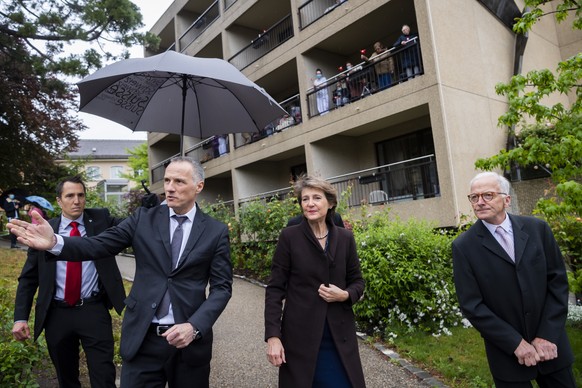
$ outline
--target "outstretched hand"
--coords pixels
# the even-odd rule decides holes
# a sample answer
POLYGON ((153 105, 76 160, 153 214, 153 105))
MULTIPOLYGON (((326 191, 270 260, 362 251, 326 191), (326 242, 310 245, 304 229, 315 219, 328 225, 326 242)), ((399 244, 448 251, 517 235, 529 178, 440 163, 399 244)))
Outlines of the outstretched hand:
POLYGON ((11 233, 17 236, 17 241, 31 248, 39 250, 48 250, 54 247, 56 243, 55 233, 53 229, 47 221, 37 212, 32 212, 31 217, 39 224, 33 224, 17 219, 13 219, 6 225, 11 233))

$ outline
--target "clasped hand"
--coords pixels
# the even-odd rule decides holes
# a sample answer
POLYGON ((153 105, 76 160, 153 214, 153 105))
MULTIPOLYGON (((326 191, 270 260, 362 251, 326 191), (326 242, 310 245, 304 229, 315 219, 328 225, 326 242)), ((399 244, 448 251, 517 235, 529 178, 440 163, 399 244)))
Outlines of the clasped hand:
POLYGON ((529 366, 534 366, 539 362, 551 360, 557 358, 558 355, 557 350, 557 346, 549 341, 541 338, 535 338, 530 345, 523 338, 514 353, 518 359, 519 364, 529 366))
POLYGON ((319 296, 325 301, 329 303, 332 302, 341 302, 346 301, 349 297, 349 293, 333 284, 326 286, 322 283, 319 287, 318 292, 319 296))

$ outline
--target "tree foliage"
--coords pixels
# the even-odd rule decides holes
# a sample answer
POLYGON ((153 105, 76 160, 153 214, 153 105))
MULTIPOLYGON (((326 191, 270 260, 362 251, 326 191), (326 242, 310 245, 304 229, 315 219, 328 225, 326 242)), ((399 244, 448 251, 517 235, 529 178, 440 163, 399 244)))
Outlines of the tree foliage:
POLYGON ((145 142, 132 149, 126 149, 129 155, 128 164, 134 173, 128 174, 122 174, 122 178, 128 179, 134 182, 139 186, 143 180, 144 181, 149 182, 149 171, 148 148, 147 142, 145 142))
MULTIPOLYGON (((75 132, 84 129, 83 125, 73 113, 76 108, 76 91, 70 83, 72 77, 85 76, 92 70, 102 66, 102 60, 118 59, 112 50, 119 50, 119 44, 125 47, 137 44, 155 46, 159 40, 149 33, 143 34, 135 32, 142 26, 142 19, 138 7, 128 0, 59 0, 52 1, 31 0, 5 0, 0 3, 0 147, 2 151, 0 155, 0 191, 16 186, 38 194, 55 183, 54 177, 65 175, 61 168, 54 164, 54 158, 77 148, 77 137, 75 132), (85 49, 77 54, 64 54, 70 44, 86 41, 85 49)), ((126 56, 126 50, 118 55, 126 56)))
MULTIPOLYGON (((537 204, 535 211, 545 217, 550 224, 572 270, 578 270, 578 276, 582 276, 582 84, 582 52, 559 63, 554 71, 548 69, 534 70, 527 73, 514 76, 508 83, 496 85, 496 92, 507 97, 509 106, 507 113, 500 117, 499 122, 515 131, 516 146, 489 158, 480 160, 476 164, 478 168, 489 170, 498 167, 509 169, 512 165, 544 169, 551 173, 552 184, 548 188, 548 198, 540 200, 537 204), (549 96, 568 95, 573 102, 567 106, 561 103, 546 106, 549 96)), ((569 0, 554 1, 526 0, 526 6, 530 8, 514 26, 514 30, 519 33, 528 32, 541 17, 555 17, 560 23, 572 15, 574 29, 582 29, 582 5, 575 1, 569 0), (548 7, 548 2, 555 6, 554 10, 548 7)))

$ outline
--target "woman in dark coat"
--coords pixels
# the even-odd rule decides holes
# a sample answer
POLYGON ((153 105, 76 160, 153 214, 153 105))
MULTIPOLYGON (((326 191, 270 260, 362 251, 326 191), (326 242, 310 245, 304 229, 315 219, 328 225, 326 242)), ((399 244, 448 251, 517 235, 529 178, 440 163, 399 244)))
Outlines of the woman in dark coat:
POLYGON ((302 208, 304 219, 300 224, 285 228, 281 233, 273 259, 271 276, 266 291, 265 314, 265 339, 268 343, 267 354, 270 363, 279 368, 279 387, 335 387, 365 387, 364 378, 359 353, 352 305, 363 295, 364 281, 361 275, 355 242, 351 231, 335 226, 332 220, 337 201, 337 191, 328 183, 320 179, 307 176, 299 179, 295 186, 295 193, 302 208))

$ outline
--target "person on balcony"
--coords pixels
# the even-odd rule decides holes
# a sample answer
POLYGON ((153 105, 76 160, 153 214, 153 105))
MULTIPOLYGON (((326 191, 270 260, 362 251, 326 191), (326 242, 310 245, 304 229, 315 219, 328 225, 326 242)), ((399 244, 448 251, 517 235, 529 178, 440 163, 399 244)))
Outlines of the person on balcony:
POLYGON ((379 41, 373 45, 375 51, 369 58, 365 55, 361 53, 361 59, 367 62, 375 63, 374 67, 375 69, 379 90, 385 89, 391 85, 395 67, 393 58, 388 56, 388 49, 379 41))
MULTIPOLYGON (((419 66, 420 62, 419 57, 419 47, 417 45, 418 41, 418 37, 416 34, 412 34, 409 26, 405 24, 402 27, 402 34, 392 46, 397 49, 402 48, 407 48, 400 51, 400 60, 401 68, 405 69, 406 74, 405 79, 412 78, 416 75, 420 74, 420 70, 419 66)), ((403 79, 405 74, 400 74, 403 79)))
POLYGON ((362 70, 362 66, 358 66, 354 67, 351 62, 346 62, 346 69, 348 70, 346 79, 348 84, 350 99, 352 101, 360 97, 362 94, 363 89, 365 85, 365 81, 362 77, 357 75, 356 73, 362 70))
POLYGON ((316 69, 315 78, 313 81, 314 90, 316 91, 316 95, 317 109, 320 115, 326 114, 329 110, 329 97, 327 87, 327 79, 322 73, 321 69, 316 69))
POLYGON ((279 369, 279 388, 305 387, 364 388, 365 384, 359 352, 352 306, 363 295, 365 284, 361 271, 354 238, 351 231, 337 226, 333 223, 337 199, 337 191, 329 182, 310 176, 301 176, 295 184, 295 193, 303 213, 301 223, 282 229, 272 261, 271 276, 266 289, 265 304, 265 337, 268 361, 279 369))

